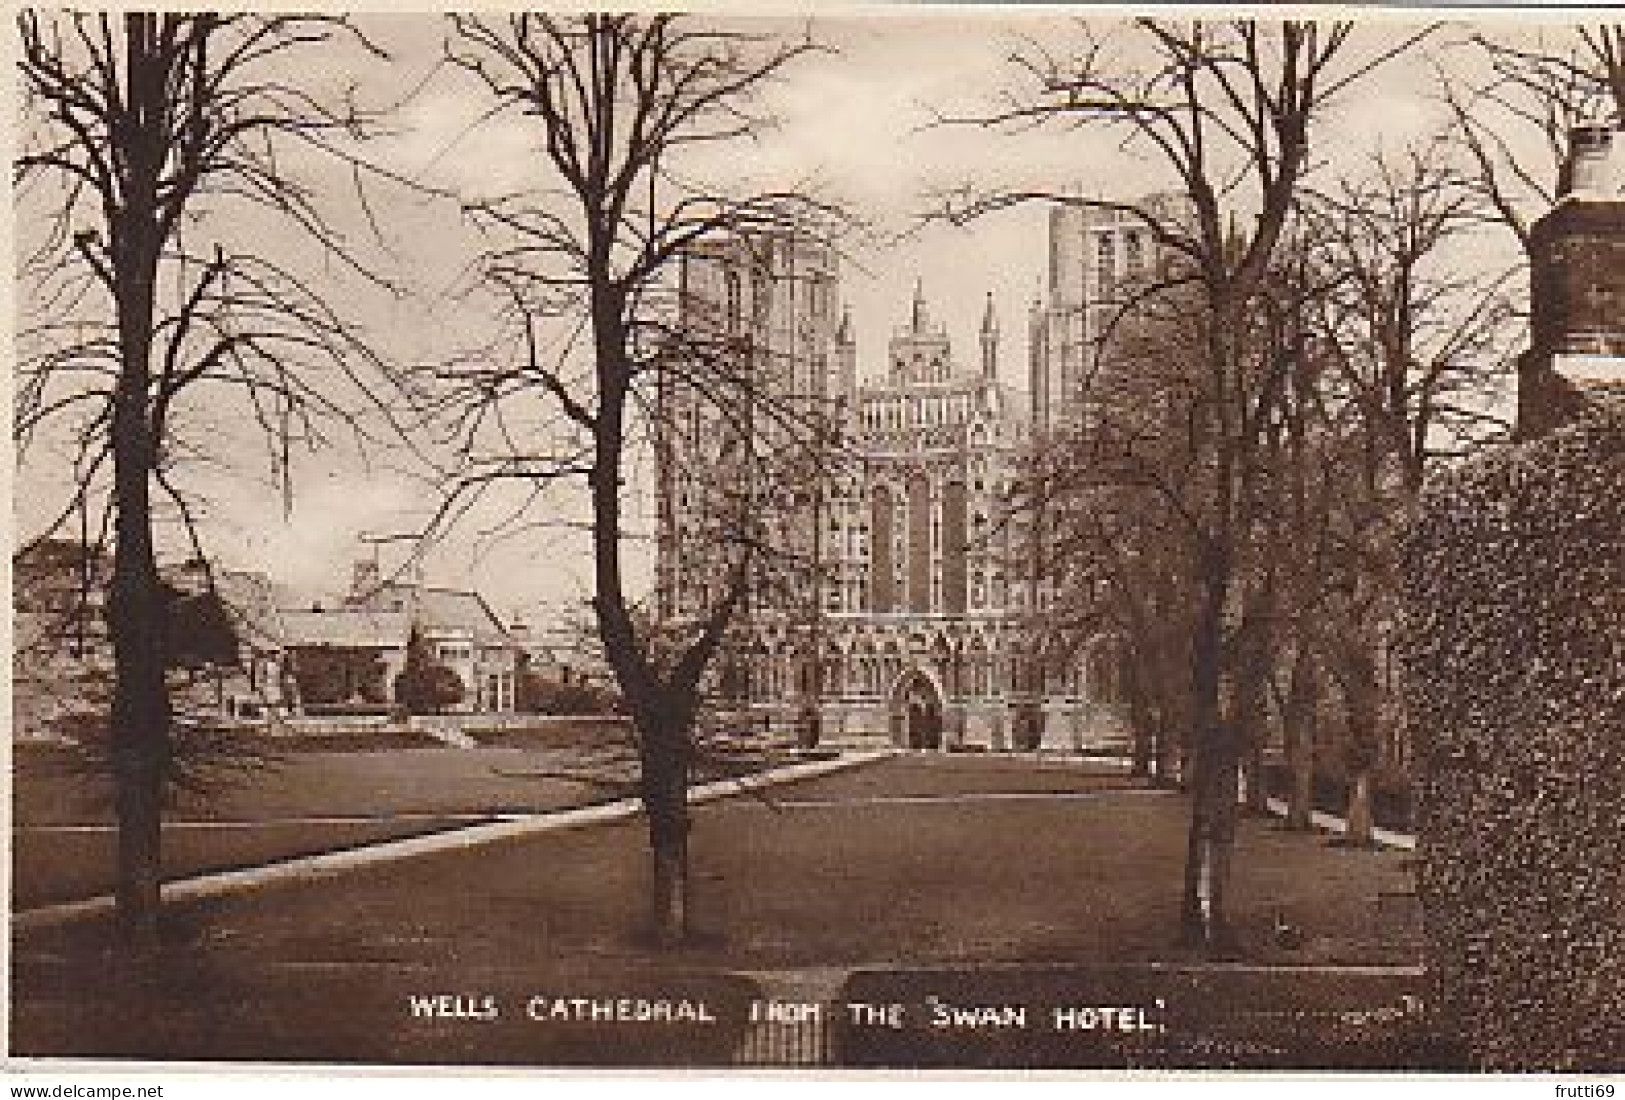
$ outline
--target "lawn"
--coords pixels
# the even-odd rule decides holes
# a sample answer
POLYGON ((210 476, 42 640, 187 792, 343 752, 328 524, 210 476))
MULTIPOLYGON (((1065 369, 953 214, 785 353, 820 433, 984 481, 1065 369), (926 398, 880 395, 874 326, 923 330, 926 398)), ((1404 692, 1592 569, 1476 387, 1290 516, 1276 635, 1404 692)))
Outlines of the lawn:
MULTIPOLYGON (((255 769, 227 777, 203 794, 182 792, 168 812, 164 840, 165 875, 171 878, 245 866, 446 829, 503 815, 543 813, 630 795, 632 767, 620 730, 556 723, 535 736, 512 735, 509 744, 468 750, 443 747, 324 748, 324 739, 259 744, 265 761, 255 769)), ((15 753, 13 793, 12 906, 23 909, 110 892, 113 882, 114 841, 109 780, 60 749, 29 745, 15 753)), ((760 769, 762 759, 730 760, 730 772, 760 769)), ((713 765, 695 778, 702 781, 718 773, 713 765)))
MULTIPOLYGON (((542 1031, 521 1017, 525 999, 535 993, 649 995, 696 985, 737 1010, 739 974, 939 968, 950 974, 996 968, 1189 962, 1174 938, 1187 806, 1178 794, 1142 790, 1120 775, 1060 764, 915 757, 779 788, 771 799, 734 798, 699 809, 693 837, 698 918, 705 936, 682 952, 658 954, 640 937, 647 863, 640 821, 566 830, 362 869, 332 878, 199 902, 176 911, 170 925, 171 945, 140 979, 90 998, 79 984, 105 963, 106 928, 93 923, 31 933, 15 945, 17 1050, 160 1053, 176 1056, 484 1061, 661 1060, 629 1048, 610 1054, 580 1035, 542 1031), (412 1018, 408 996, 429 992, 492 996, 505 1006, 502 1022, 487 1026, 412 1018), (146 1024, 129 1025, 132 996, 146 1024)), ((1234 915, 1246 961, 1273 966, 1414 963, 1414 947, 1383 925, 1380 899, 1409 889, 1410 866, 1402 853, 1353 850, 1251 819, 1244 823, 1237 854, 1234 915), (1299 931, 1291 945, 1273 935, 1280 918, 1299 931)), ((721 1031, 677 1048, 701 1062, 718 1058, 721 1031)))

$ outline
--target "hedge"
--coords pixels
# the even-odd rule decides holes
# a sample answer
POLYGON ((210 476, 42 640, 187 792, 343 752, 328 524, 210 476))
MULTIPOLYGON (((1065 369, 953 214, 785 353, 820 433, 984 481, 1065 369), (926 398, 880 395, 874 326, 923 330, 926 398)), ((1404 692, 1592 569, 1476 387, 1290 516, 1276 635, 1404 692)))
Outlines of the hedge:
POLYGON ((1541 438, 1468 462, 1428 486, 1403 545, 1404 607, 1396 644, 1403 708, 1418 758, 1419 889, 1424 911, 1435 1023, 1475 1067, 1493 1070, 1571 1071, 1625 1068, 1625 411, 1600 407, 1585 419, 1541 438))

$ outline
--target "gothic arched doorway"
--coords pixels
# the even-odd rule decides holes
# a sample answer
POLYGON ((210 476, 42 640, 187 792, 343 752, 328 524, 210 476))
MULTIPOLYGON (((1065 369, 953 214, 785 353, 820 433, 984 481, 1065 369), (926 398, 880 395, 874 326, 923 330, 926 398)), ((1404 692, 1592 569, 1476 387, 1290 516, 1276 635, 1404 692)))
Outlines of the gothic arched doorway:
POLYGON ((903 747, 914 749, 940 749, 942 745, 943 723, 943 701, 941 692, 933 680, 918 669, 911 669, 900 678, 892 690, 891 709, 894 725, 894 739, 903 747))

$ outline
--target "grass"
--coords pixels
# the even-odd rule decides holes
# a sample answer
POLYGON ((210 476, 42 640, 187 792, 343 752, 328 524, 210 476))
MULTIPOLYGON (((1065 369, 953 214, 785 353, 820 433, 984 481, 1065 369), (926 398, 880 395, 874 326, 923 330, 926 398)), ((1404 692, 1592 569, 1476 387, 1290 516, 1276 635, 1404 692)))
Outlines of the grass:
MULTIPOLYGON (((485 819, 480 817, 432 816, 415 818, 344 822, 267 822, 250 829, 216 830, 181 824, 165 826, 162 849, 164 878, 171 879, 254 866, 301 856, 344 849, 473 824, 485 819)), ((116 834, 110 829, 20 833, 14 840, 12 856, 12 907, 19 911, 111 893, 114 882, 116 834)))
MULTIPOLYGON (((302 751, 268 758, 263 765, 203 794, 178 792, 166 815, 165 876, 180 877, 425 833, 503 814, 545 812, 620 797, 623 784, 593 782, 603 776, 588 754, 572 750, 536 751, 503 748, 464 750, 441 747, 366 751, 302 751), (257 825, 253 828, 199 828, 221 822, 257 825)), ((12 905, 21 909, 110 892, 114 878, 111 785, 105 774, 88 771, 58 750, 17 760, 13 784, 12 905)))
MULTIPOLYGON (((451 828, 500 815, 542 813, 635 795, 634 764, 628 752, 594 739, 585 726, 559 722, 550 736, 507 746, 460 749, 436 747, 326 751, 305 746, 298 752, 266 756, 255 766, 202 793, 178 792, 167 814, 164 844, 165 875, 168 879, 247 866, 451 828), (224 829, 199 827, 223 822, 257 827, 224 829)), ((12 860, 13 906, 22 909, 109 893, 115 880, 110 786, 104 773, 88 770, 70 752, 34 752, 15 769, 12 860)), ((773 763, 761 756, 738 755, 698 767, 695 782, 755 772, 773 763)))
MULTIPOLYGON (((706 937, 685 951, 657 954, 640 938, 648 866, 641 821, 574 829, 362 869, 335 878, 198 902, 171 913, 169 945, 127 979, 99 980, 110 956, 106 925, 87 923, 30 934, 17 942, 14 1050, 33 1052, 386 1060, 567 1061, 593 1052, 515 1020, 486 1030, 413 1020, 404 1007, 411 992, 491 993, 517 1013, 530 993, 612 988, 630 996, 663 994, 686 983, 725 983, 733 973, 808 968, 1047 966, 1189 960, 1174 940, 1187 805, 1174 793, 1142 791, 1122 777, 1081 768, 1013 760, 941 757, 894 760, 777 789, 770 800, 734 798, 698 810, 693 836, 696 913, 706 937)), ((1331 849, 1315 836, 1289 834, 1252 819, 1243 823, 1237 852, 1233 917, 1245 957, 1258 964, 1414 962, 1408 948, 1384 940, 1376 913, 1381 895, 1408 887, 1410 874, 1397 853, 1331 849), (1272 940, 1273 921, 1283 913, 1303 931, 1302 946, 1291 951, 1272 940)))

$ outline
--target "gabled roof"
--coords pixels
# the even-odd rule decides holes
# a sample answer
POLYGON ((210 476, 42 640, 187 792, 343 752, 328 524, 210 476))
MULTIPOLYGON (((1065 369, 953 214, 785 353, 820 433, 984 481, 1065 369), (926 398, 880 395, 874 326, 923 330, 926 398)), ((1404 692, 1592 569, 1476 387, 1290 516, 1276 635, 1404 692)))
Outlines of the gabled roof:
POLYGON ((74 540, 50 537, 32 539, 14 551, 14 564, 60 564, 75 568, 88 557, 102 564, 110 563, 110 556, 104 549, 74 540))
POLYGON ((211 585, 243 640, 259 648, 274 648, 283 644, 283 625, 279 608, 281 602, 276 586, 265 573, 255 571, 214 568, 206 572, 198 560, 194 559, 183 563, 163 566, 161 573, 165 582, 183 593, 200 595, 211 585))
POLYGON ((375 649, 405 648, 411 629, 411 615, 405 612, 383 611, 346 607, 329 610, 282 610, 280 614, 284 635, 284 644, 291 648, 324 646, 375 649))
POLYGON ((482 597, 473 591, 388 581, 360 596, 352 597, 346 606, 381 613, 397 613, 406 615, 427 630, 454 628, 469 631, 480 646, 505 646, 514 644, 510 634, 482 597))
POLYGON ((37 539, 22 546, 13 554, 13 576, 14 598, 35 587, 58 589, 77 587, 87 579, 94 593, 99 595, 111 572, 111 556, 102 549, 71 540, 50 538, 37 539))
POLYGON ((508 632, 483 598, 476 592, 424 587, 420 589, 419 614, 425 625, 458 627, 472 631, 478 644, 493 646, 512 644, 508 632))
POLYGON ((231 570, 218 572, 214 579, 217 593, 236 619, 247 640, 252 643, 276 646, 284 644, 285 629, 276 590, 269 577, 262 573, 231 570))

